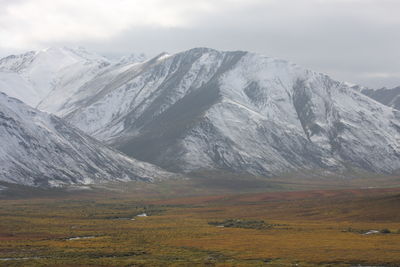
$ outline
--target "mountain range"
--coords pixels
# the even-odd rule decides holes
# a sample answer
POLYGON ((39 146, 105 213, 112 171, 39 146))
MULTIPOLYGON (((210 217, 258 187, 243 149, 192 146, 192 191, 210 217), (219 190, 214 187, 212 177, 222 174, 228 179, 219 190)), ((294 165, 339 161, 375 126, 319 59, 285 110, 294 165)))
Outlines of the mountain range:
MULTIPOLYGON (((243 51, 219 51, 207 48, 197 48, 174 54, 163 53, 149 60, 137 59, 113 61, 82 49, 52 48, 46 50, 7 57, 0 60, 0 90, 41 110, 61 117, 60 121, 80 130, 91 136, 131 157, 157 165, 171 172, 188 173, 201 170, 218 170, 267 176, 275 176, 290 172, 318 170, 324 172, 339 173, 358 170, 382 173, 396 173, 400 168, 400 113, 394 97, 385 90, 359 90, 343 82, 337 81, 324 74, 305 69, 296 64, 283 60, 243 51)), ((393 88, 393 94, 398 94, 398 90, 393 88)))

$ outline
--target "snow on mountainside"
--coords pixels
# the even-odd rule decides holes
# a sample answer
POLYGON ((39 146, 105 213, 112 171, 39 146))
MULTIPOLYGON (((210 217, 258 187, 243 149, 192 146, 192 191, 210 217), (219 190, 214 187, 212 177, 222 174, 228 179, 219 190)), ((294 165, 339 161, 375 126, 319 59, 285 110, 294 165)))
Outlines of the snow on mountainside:
POLYGON ((13 55, 0 59, 0 80, 1 90, 12 97, 16 97, 28 104, 35 107, 42 101, 43 109, 53 112, 56 111, 61 101, 75 93, 75 90, 92 78, 98 73, 110 65, 110 61, 105 58, 89 52, 82 48, 73 49, 65 47, 54 47, 38 51, 33 51, 18 55, 13 55))
POLYGON ((151 181, 155 179, 166 179, 172 175, 150 164, 131 159, 105 146, 57 117, 29 107, 17 99, 11 98, 0 92, 0 181, 35 186, 56 186, 74 184, 86 184, 110 181, 123 181, 136 180, 151 181))
POLYGON ((223 169, 267 175, 273 175, 301 169, 319 169, 341 171, 354 167, 370 171, 390 173, 400 169, 400 113, 373 100, 352 89, 344 83, 338 82, 323 74, 311 71, 289 62, 246 52, 222 52, 205 48, 198 48, 172 55, 163 54, 146 62, 111 69, 98 75, 83 85, 59 112, 70 122, 86 132, 113 145, 129 155, 160 165, 170 170, 187 171, 202 169, 223 169))

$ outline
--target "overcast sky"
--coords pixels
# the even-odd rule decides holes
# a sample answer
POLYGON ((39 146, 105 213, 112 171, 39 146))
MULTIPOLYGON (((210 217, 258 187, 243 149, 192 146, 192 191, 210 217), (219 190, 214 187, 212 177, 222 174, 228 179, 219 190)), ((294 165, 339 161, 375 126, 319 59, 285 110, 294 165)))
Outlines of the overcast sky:
POLYGON ((326 73, 339 80, 352 82, 372 87, 392 87, 400 85, 400 0, 198 0, 194 1, 186 0, 0 0, 0 56, 52 46, 81 46, 101 54, 116 56, 126 54, 143 52, 149 56, 165 51, 172 53, 191 48, 202 46, 225 50, 247 50, 292 61, 314 70, 326 73))

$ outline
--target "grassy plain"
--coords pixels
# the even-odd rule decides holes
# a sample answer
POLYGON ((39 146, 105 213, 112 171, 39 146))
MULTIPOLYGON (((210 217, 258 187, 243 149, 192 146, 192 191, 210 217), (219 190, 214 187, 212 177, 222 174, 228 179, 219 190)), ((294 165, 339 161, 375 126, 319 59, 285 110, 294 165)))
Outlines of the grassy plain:
POLYGON ((9 197, 0 200, 0 266, 359 266, 400 266, 400 188, 391 183, 387 188, 352 188, 356 184, 346 184, 340 189, 301 190, 306 182, 299 182, 294 185, 269 183, 270 187, 256 182, 257 186, 245 193, 238 193, 246 184, 234 186, 228 191, 211 180, 202 190, 200 184, 196 187, 188 182, 187 187, 178 181, 160 186, 133 184, 124 191, 115 184, 114 191, 98 189, 85 191, 51 192, 36 192, 24 198, 24 189, 19 189, 18 198, 9 197), (369 230, 385 230, 386 233, 366 234, 369 230), (136 217, 144 212, 148 217, 136 217), (278 187, 284 191, 275 192, 278 187), (189 193, 189 188, 196 188, 189 193))

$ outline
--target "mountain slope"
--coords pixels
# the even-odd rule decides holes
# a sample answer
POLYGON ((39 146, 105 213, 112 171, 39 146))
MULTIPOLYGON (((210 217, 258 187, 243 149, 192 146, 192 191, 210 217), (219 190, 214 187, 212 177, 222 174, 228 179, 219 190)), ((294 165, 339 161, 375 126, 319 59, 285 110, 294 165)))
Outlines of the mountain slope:
POLYGON ((29 107, 17 99, 11 98, 0 92, 0 181, 35 186, 55 186, 71 184, 85 184, 109 181, 120 181, 137 180, 150 181, 157 179, 167 178, 172 175, 150 164, 131 159, 105 146, 57 117, 29 107))
POLYGON ((366 95, 381 103, 394 108, 400 110, 400 87, 396 87, 391 89, 383 88, 375 90, 373 89, 363 89, 361 92, 366 95))
POLYGON ((129 155, 154 163, 174 171, 190 171, 202 169, 223 169, 239 172, 247 172, 264 175, 274 175, 301 169, 310 170, 319 169, 335 171, 342 171, 354 168, 377 172, 394 172, 400 168, 400 113, 376 102, 350 88, 346 84, 335 81, 326 75, 307 70, 289 62, 246 52, 222 52, 205 48, 198 48, 173 55, 164 54, 143 63, 100 74, 80 88, 68 104, 66 111, 62 111, 65 118, 84 131, 111 144, 129 155))

